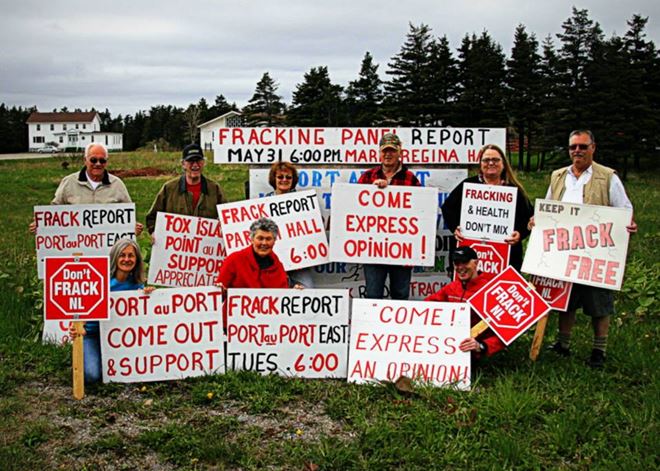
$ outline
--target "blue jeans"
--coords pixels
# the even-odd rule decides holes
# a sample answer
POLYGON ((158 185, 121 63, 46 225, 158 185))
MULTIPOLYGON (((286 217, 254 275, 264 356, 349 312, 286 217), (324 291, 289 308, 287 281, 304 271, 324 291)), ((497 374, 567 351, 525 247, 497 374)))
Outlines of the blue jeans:
POLYGON ((372 299, 383 299, 385 283, 387 277, 389 274, 389 285, 391 298, 397 300, 405 300, 409 299, 409 292, 412 269, 412 267, 405 267, 393 265, 373 264, 364 264, 363 267, 366 283, 366 297, 372 299))
POLYGON ((87 333, 83 339, 84 369, 84 380, 86 384, 100 382, 102 378, 102 373, 100 341, 98 322, 87 322, 85 326, 87 333))

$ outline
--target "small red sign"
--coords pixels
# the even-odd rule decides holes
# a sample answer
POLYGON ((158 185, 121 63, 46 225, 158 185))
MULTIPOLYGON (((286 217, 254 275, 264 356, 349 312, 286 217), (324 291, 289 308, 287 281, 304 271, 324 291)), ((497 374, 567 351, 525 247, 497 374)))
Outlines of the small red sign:
POLYGON ((513 267, 508 267, 473 295, 468 301, 475 310, 506 345, 511 343, 550 310, 550 306, 528 283, 513 267))
POLYGON ((570 282, 552 279, 534 275, 533 274, 531 280, 536 289, 546 302, 548 302, 551 308, 556 310, 563 311, 567 310, 573 284, 570 282))
POLYGON ((109 257, 46 257, 45 262, 45 274, 44 307, 46 320, 107 320, 109 316, 109 257))
MULTIPOLYGON (((477 270, 481 272, 496 275, 503 271, 509 265, 510 253, 510 245, 505 243, 499 242, 470 239, 464 239, 457 246, 468 246, 474 249, 479 258, 478 263, 477 270)), ((455 271, 454 276, 454 280, 458 279, 455 271)))

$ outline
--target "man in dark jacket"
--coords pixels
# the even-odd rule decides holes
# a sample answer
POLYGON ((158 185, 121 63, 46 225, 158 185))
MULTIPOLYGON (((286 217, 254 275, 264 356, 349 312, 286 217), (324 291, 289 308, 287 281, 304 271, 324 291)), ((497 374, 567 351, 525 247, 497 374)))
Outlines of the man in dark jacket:
MULTIPOLYGON (((456 249, 453 253, 452 258, 457 279, 447 284, 434 294, 427 297, 424 301, 451 302, 465 302, 492 279, 493 275, 477 272, 478 255, 471 247, 463 246, 456 249)), ((505 348, 505 344, 488 328, 475 338, 470 337, 463 340, 459 345, 459 349, 464 352, 473 352, 477 358, 484 355, 490 356, 505 348)), ((471 327, 475 326, 482 319, 471 309, 471 327)))
POLYGON ((218 215, 216 205, 227 202, 223 191, 219 184, 206 178, 202 174, 205 163, 204 153, 198 144, 190 144, 183 149, 182 156, 182 165, 184 173, 181 177, 166 182, 160 190, 153 203, 146 217, 147 228, 150 234, 154 233, 157 213, 162 212, 217 219, 218 215))

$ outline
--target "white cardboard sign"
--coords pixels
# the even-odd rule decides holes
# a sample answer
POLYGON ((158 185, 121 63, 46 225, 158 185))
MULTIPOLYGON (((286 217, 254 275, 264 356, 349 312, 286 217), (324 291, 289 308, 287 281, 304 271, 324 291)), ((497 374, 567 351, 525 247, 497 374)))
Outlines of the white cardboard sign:
POLYGON ((117 292, 111 294, 111 320, 100 324, 103 382, 135 382, 172 380, 215 373, 225 373, 222 319, 221 313, 222 299, 221 291, 213 287, 192 288, 170 288, 158 289, 147 296, 142 290, 117 292))
POLYGON ((348 358, 349 314, 349 295, 346 289, 329 290, 315 289, 296 290, 292 289, 229 289, 227 299, 227 369, 248 370, 266 374, 276 373, 285 376, 293 376, 309 378, 345 378, 348 358))
POLYGON ((614 290, 620 290, 623 282, 629 238, 629 234, 626 229, 632 218, 632 210, 606 206, 573 204, 549 200, 537 199, 535 207, 535 225, 531 233, 521 271, 549 278, 614 290))
POLYGON ((210 286, 214 284, 225 256, 219 220, 157 212, 154 236, 155 243, 152 249, 148 278, 148 284, 176 287, 210 286))
POLYGON ((461 231, 464 237, 468 238, 502 242, 511 235, 514 229, 517 187, 500 186, 471 183, 464 183, 463 190, 460 221, 461 231))
POLYGON ((470 336, 470 309, 468 303, 448 303, 359 299, 353 299, 352 306, 351 336, 349 354, 348 381, 360 383, 376 380, 394 381, 403 376, 441 386, 453 385, 459 389, 466 390, 470 389, 471 361, 470 352, 461 352, 458 347, 461 341, 470 336))

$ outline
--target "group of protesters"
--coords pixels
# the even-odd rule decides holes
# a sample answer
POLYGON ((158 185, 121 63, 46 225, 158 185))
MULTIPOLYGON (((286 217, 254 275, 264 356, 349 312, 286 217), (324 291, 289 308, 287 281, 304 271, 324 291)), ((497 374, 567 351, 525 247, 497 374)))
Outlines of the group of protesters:
MULTIPOLYGON (((446 198, 441 208, 445 224, 454 236, 449 258, 456 278, 424 301, 464 302, 494 276, 477 271, 478 254, 468 246, 457 246, 463 239, 460 223, 463 188, 464 183, 517 187, 514 228, 505 241, 511 248, 510 264, 519 271, 523 258, 522 241, 528 237, 534 225, 534 208, 503 150, 490 143, 478 152, 479 167, 477 175, 464 179, 446 198)), ((592 161, 597 146, 593 134, 587 130, 575 130, 569 136, 568 150, 572 164, 552 173, 546 198, 563 202, 633 208, 615 171, 592 161)), ((261 217, 250 226, 251 245, 230 255, 224 260, 216 281, 218 288, 314 288, 310 268, 286 272, 273 249, 278 237, 278 227, 272 220, 261 217)), ((162 212, 218 219, 217 205, 228 202, 220 185, 204 176, 205 156, 199 144, 189 144, 182 151, 182 175, 164 183, 146 216, 146 227, 154 245, 162 242, 153 238, 157 212, 162 212)), ((86 147, 83 169, 62 179, 51 204, 107 204, 132 202, 123 181, 107 171, 110 156, 103 144, 93 143, 86 147)), ((610 317, 615 313, 612 291, 594 287, 574 284, 567 311, 559 314, 559 330, 556 342, 549 349, 560 355, 569 357, 571 335, 577 309, 581 307, 592 320, 594 335, 592 352, 588 362, 594 369, 604 366, 610 317)), ((385 133, 379 141, 380 165, 363 172, 358 183, 375 185, 381 189, 390 186, 421 186, 415 174, 401 162, 402 141, 395 133, 385 133)), ((148 293, 152 288, 144 288, 144 268, 139 246, 132 239, 121 239, 112 248, 110 254, 111 291, 143 289, 148 293)), ((391 299, 408 300, 413 267, 387 264, 363 264, 367 298, 383 299, 387 278, 391 299)), ((86 382, 100 381, 101 376, 100 344, 98 322, 85 325, 84 353, 86 382)), ((297 168, 288 162, 275 162, 271 168, 268 181, 274 190, 268 196, 295 192, 298 179, 297 168)), ((504 344, 489 328, 474 338, 463 339, 459 348, 476 356, 490 356, 504 348, 504 344)), ((630 233, 636 232, 637 227, 633 220, 627 228, 630 233)), ((475 324, 481 319, 473 311, 470 323, 475 324)), ((138 236, 144 229, 138 222, 134 231, 138 236)), ((34 220, 30 225, 31 233, 37 231, 34 220)))

